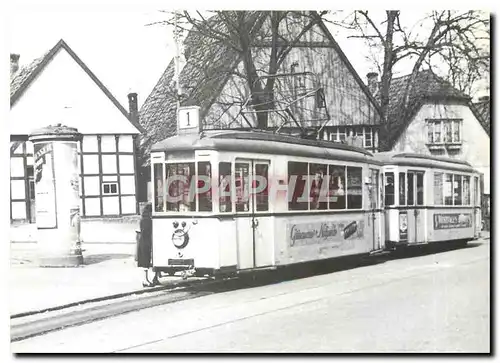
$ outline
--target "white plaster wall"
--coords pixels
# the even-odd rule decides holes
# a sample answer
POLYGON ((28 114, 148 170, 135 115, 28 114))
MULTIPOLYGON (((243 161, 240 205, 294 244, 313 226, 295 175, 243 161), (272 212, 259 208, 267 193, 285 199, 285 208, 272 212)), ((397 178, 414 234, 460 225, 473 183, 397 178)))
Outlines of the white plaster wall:
POLYGON ((22 96, 11 109, 8 122, 11 134, 29 134, 32 130, 59 122, 69 126, 76 127, 82 134, 135 134, 140 133, 118 109, 80 66, 64 49, 60 49, 54 57, 32 83, 22 96))
POLYGON ((86 216, 97 216, 101 214, 100 211, 100 198, 86 198, 85 201, 85 212, 86 216))
POLYGON ((119 155, 119 163, 120 173, 134 173, 134 160, 133 155, 119 155))
POLYGON ((119 136, 119 140, 118 147, 120 152, 133 152, 133 140, 131 135, 121 135, 119 136))
POLYGON ((12 219, 26 219, 26 206, 25 202, 12 202, 12 219))
POLYGON ((135 180, 134 176, 120 176, 121 195, 122 194, 135 194, 135 180))
POLYGON ((113 174, 117 173, 117 161, 116 154, 112 155, 102 155, 102 170, 104 174, 113 174))
POLYGON ((25 197, 25 181, 23 180, 11 180, 11 198, 14 199, 24 199, 25 197))
POLYGON ((431 155, 431 153, 426 145, 427 139, 426 119, 449 118, 457 118, 462 119, 462 145, 460 151, 449 155, 446 150, 443 156, 447 156, 467 161, 476 169, 480 172, 484 173, 484 193, 489 195, 490 191, 489 179, 490 175, 490 138, 468 106, 460 105, 425 104, 419 111, 414 118, 412 122, 402 134, 393 147, 393 151, 406 152, 412 152, 431 155))
POLYGON ((23 177, 24 175, 24 169, 23 158, 21 157, 12 157, 14 158, 10 158, 10 176, 13 177, 23 177))
POLYGON ((101 138, 101 151, 104 152, 116 152, 116 145, 115 136, 113 135, 103 135, 101 138))
POLYGON ((119 197, 117 196, 109 197, 111 196, 107 196, 102 198, 103 202, 103 215, 118 215, 119 213, 119 197))
POLYGON ((122 205, 122 214, 135 214, 136 212, 136 203, 135 196, 128 196, 124 197, 121 197, 122 205))

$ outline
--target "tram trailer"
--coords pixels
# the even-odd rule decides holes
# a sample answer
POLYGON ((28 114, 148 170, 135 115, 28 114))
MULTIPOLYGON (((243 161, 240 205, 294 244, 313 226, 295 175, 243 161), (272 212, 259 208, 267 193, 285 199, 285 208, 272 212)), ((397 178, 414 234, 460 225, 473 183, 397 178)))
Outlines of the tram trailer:
POLYGON ((409 246, 443 242, 465 243, 480 238, 481 222, 479 175, 466 161, 409 153, 388 152, 376 154, 376 158, 384 163, 383 171, 384 175, 384 196, 386 249, 391 250, 404 248, 409 246))

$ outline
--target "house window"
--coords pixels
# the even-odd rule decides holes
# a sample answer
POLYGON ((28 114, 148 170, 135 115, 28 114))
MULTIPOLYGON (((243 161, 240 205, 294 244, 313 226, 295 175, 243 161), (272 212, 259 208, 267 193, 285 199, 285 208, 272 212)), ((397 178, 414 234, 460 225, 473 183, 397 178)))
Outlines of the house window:
POLYGON ((111 195, 118 194, 118 184, 115 182, 106 182, 102 184, 102 193, 105 195, 111 195))
POLYGON ((452 122, 453 130, 453 142, 461 142, 461 134, 460 125, 460 121, 456 120, 452 122))
POLYGON ((450 143, 461 143, 461 120, 427 120, 427 138, 429 144, 450 143))
POLYGON ((330 141, 339 142, 345 142, 346 140, 346 136, 348 131, 346 127, 335 127, 331 133, 330 134, 330 141))
POLYGON ((365 127, 364 130, 364 147, 369 148, 371 148, 373 145, 373 129, 370 127, 365 127))

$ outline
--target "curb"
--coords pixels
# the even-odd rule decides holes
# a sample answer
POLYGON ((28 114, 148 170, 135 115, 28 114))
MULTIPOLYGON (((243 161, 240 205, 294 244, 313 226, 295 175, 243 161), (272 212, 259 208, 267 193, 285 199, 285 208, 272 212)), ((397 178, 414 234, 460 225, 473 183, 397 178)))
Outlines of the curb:
POLYGON ((37 310, 32 310, 27 312, 19 313, 10 316, 10 319, 22 318, 23 317, 50 312, 61 310, 73 307, 84 304, 99 302, 103 301, 116 299, 136 294, 139 295, 145 293, 160 291, 174 287, 179 284, 172 283, 172 284, 154 287, 148 288, 144 288, 127 292, 93 298, 82 300, 75 302, 43 309, 37 310))

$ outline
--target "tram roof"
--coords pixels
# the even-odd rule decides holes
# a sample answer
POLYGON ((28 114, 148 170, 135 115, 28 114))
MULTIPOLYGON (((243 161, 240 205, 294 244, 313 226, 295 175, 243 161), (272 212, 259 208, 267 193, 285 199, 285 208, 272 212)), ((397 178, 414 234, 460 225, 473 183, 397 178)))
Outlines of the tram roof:
POLYGON ((380 162, 373 158, 373 154, 362 148, 344 144, 320 140, 305 139, 290 135, 278 134, 272 132, 248 130, 212 130, 210 131, 204 131, 198 134, 184 135, 175 135, 157 143, 152 146, 151 152, 170 151, 169 152, 203 150, 212 150, 259 153, 323 158, 328 159, 336 158, 364 162, 369 161, 379 165, 380 162))
POLYGON ((388 152, 380 152, 375 155, 375 158, 387 165, 415 166, 435 168, 451 169, 463 171, 475 172, 475 171, 471 164, 466 161, 462 160, 436 156, 418 154, 414 153, 388 152))

